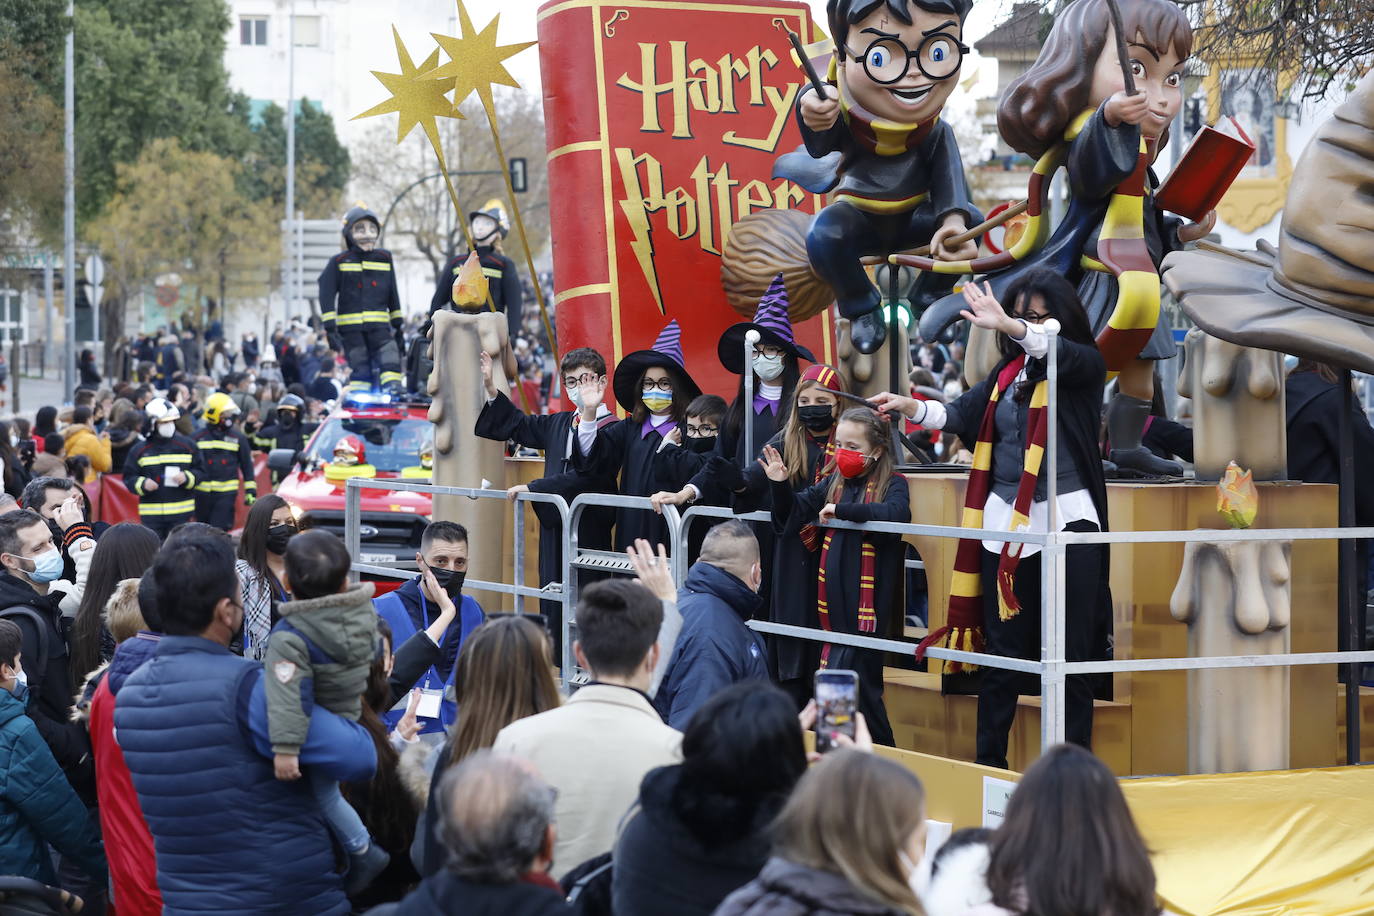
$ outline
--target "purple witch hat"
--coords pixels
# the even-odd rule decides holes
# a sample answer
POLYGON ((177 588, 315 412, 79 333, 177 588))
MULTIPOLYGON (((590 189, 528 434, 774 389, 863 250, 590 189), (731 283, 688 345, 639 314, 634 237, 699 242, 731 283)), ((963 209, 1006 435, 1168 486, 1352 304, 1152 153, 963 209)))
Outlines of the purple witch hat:
POLYGON ((685 393, 690 401, 701 394, 700 388, 687 373, 681 339, 681 330, 677 320, 673 318, 660 332, 651 348, 632 352, 623 356, 615 369, 613 379, 613 389, 617 402, 626 409, 632 409, 641 394, 638 387, 642 375, 647 368, 660 367, 668 371, 673 380, 675 389, 685 393))
POLYGON ((751 329, 759 332, 762 344, 780 347, 793 358, 815 363, 815 357, 808 349, 797 344, 789 317, 789 302, 782 273, 778 273, 759 302, 752 322, 744 322, 733 325, 724 332, 718 345, 718 355, 723 367, 735 374, 743 374, 745 363, 743 350, 746 333, 751 329))

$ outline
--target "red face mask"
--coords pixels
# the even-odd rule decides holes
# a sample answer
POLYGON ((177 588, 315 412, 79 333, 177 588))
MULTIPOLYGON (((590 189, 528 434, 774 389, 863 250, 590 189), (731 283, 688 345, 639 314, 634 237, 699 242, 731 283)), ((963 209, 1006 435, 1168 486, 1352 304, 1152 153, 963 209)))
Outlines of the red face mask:
POLYGON ((837 469, 844 478, 851 479, 861 476, 868 467, 869 457, 857 451, 843 448, 836 448, 834 457, 837 469))

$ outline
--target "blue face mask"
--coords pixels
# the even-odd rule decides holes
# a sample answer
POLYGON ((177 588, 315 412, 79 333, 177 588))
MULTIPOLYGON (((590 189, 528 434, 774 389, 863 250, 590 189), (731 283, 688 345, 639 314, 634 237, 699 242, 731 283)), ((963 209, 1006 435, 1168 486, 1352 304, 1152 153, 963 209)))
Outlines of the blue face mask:
POLYGON ((34 564, 34 569, 26 573, 29 579, 37 583, 48 583, 60 578, 64 568, 64 564, 60 550, 54 549, 31 559, 34 564))

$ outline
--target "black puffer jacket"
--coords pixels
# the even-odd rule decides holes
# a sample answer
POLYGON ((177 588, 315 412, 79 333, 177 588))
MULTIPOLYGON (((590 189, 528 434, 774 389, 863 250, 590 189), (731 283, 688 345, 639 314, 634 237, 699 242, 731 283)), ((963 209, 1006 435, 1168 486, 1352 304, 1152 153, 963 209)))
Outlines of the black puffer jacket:
POLYGON ((891 909, 856 889, 841 875, 795 864, 779 857, 769 860, 756 879, 729 896, 715 912, 715 916, 901 916, 900 911, 891 909))
POLYGON ((638 807, 625 824, 614 852, 613 901, 615 916, 707 916, 732 892, 755 877, 768 859, 770 844, 766 827, 782 802, 757 804, 718 795, 684 799, 680 793, 693 791, 682 784, 682 766, 669 766, 650 771, 642 782, 638 807))

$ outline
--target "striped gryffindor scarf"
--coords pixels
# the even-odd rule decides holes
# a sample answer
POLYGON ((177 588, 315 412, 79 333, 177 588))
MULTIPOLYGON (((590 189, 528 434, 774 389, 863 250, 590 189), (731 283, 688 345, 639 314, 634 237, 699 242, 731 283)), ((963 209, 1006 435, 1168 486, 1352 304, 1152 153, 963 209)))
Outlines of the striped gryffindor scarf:
MULTIPOLYGON (((825 477, 825 472, 833 464, 835 449, 833 428, 817 460, 813 477, 813 484, 819 484, 825 477)), ((820 539, 820 527, 814 523, 803 526, 800 532, 801 540, 808 551, 813 552, 817 549, 820 539)))
MULTIPOLYGON (((864 538, 861 543, 859 601, 857 621, 859 633, 875 633, 877 628, 875 600, 876 550, 870 539, 864 538)), ((836 531, 830 528, 825 534, 822 542, 818 575, 817 612, 821 629, 831 631, 826 570, 829 554, 836 531)), ((871 478, 864 488, 863 503, 872 503, 878 495, 878 482, 871 478)), ((831 644, 825 643, 822 649, 820 664, 822 668, 827 667, 831 644)))
MULTIPOLYGON (((981 567, 982 541, 976 538, 962 538, 956 552, 946 625, 929 634, 917 648, 916 656, 919 661, 929 646, 948 636, 946 647, 964 651, 980 651, 983 644, 983 613, 981 567)), ((998 376, 979 428, 961 521, 962 528, 982 529, 984 508, 992 490, 992 458, 995 435, 995 415, 998 402, 1014 386, 1027 358, 1023 355, 1006 365, 998 376)), ((1027 440, 1023 462, 1023 470, 1014 501, 1011 531, 1027 526, 1048 436, 1048 382, 1042 379, 1034 387, 1029 406, 1027 440)), ((1021 609, 1014 592, 1014 577, 1023 544, 1004 542, 997 573, 999 616, 1003 621, 1015 616, 1021 609)), ((951 674, 975 670, 976 666, 946 660, 943 673, 951 674)))

